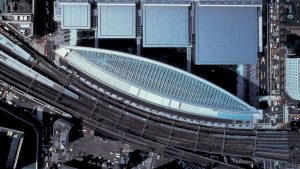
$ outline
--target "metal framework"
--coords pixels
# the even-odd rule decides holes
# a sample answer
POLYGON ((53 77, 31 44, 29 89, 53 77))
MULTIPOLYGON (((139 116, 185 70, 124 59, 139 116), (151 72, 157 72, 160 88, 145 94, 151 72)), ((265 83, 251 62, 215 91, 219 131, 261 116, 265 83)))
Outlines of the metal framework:
POLYGON ((217 108, 246 111, 245 110, 253 111, 253 109, 249 106, 241 102, 227 93, 222 92, 215 87, 204 81, 197 79, 192 76, 178 72, 166 67, 159 65, 150 63, 143 60, 126 57, 121 57, 115 54, 108 54, 96 52, 80 50, 71 50, 72 53, 84 58, 95 64, 102 70, 111 75, 138 86, 143 89, 149 90, 169 97, 170 98, 197 105, 209 106, 217 108))

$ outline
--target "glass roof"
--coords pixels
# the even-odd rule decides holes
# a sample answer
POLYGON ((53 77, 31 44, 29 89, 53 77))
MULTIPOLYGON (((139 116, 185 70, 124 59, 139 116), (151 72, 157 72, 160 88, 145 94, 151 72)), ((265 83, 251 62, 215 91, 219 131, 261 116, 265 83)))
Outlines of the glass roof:
POLYGON ((70 52, 84 58, 97 65, 99 69, 117 78, 141 89, 154 93, 158 95, 190 104, 218 109, 239 110, 254 110, 250 106, 222 89, 206 81, 178 70, 169 66, 164 66, 164 64, 155 64, 156 62, 149 62, 145 59, 141 59, 130 57, 125 57, 112 53, 112 54, 90 51, 74 49, 70 52))

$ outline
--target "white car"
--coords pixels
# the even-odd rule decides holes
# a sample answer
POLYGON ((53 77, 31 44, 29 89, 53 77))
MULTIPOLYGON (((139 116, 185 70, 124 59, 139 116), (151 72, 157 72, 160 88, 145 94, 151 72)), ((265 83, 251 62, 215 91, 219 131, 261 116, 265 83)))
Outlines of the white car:
POLYGON ((261 62, 261 64, 265 64, 265 59, 266 58, 262 57, 261 62))

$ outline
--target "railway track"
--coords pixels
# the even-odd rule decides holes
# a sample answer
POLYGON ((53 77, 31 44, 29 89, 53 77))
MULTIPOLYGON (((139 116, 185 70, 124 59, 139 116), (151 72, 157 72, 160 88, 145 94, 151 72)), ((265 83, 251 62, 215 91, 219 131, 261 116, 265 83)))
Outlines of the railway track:
MULTIPOLYGON (((227 155, 235 157, 246 157, 254 159, 263 159, 267 158, 278 161, 288 161, 289 155, 289 148, 293 145, 300 147, 299 142, 299 137, 290 136, 289 132, 270 132, 250 130, 239 130, 221 127, 210 127, 193 123, 187 123, 171 118, 157 114, 148 113, 152 111, 160 111, 168 113, 170 117, 175 116, 179 116, 200 121, 208 121, 219 123, 220 120, 192 115, 184 114, 181 112, 173 111, 136 99, 100 83, 92 79, 87 75, 76 72, 76 68, 69 67, 74 73, 67 72, 48 62, 28 48, 26 50, 36 57, 34 62, 18 60, 64 87, 69 89, 81 96, 80 99, 75 99, 42 84, 21 74, 11 70, 3 65, 0 66, 0 78, 11 85, 40 99, 82 120, 83 125, 102 134, 127 143, 135 145, 149 151, 154 151, 178 159, 205 164, 218 163, 221 168, 229 168, 236 167, 226 163, 199 155, 204 152, 211 154, 227 155), (112 97, 102 92, 99 92, 99 88, 114 94, 121 98, 126 98, 131 101, 144 108, 148 108, 148 111, 143 110, 112 97), (98 86, 97 90, 79 79, 78 75, 98 86)), ((224 120, 225 123, 230 121, 224 120)), ((18 58, 18 56, 13 57, 18 58)))
MULTIPOLYGON (((109 136, 112 138, 133 144, 145 150, 158 152, 162 154, 167 155, 171 157, 188 161, 193 162, 201 162, 201 164, 208 165, 212 163, 216 163, 220 166, 226 168, 232 168, 230 167, 239 168, 228 164, 199 155, 182 151, 175 148, 168 148, 170 149, 162 148, 165 146, 158 143, 154 143, 146 140, 139 137, 131 136, 133 135, 118 130, 110 127, 104 124, 98 122, 92 118, 88 118, 82 114, 69 108, 60 105, 58 107, 66 109, 70 112, 74 111, 73 114, 83 120, 83 124, 88 127, 94 130, 100 130, 104 134, 109 136)), ((42 89, 36 89, 43 85, 34 86, 35 91, 31 91, 33 90, 27 91, 30 93, 40 97, 46 101, 53 102, 53 100, 49 100, 51 99, 47 98, 52 96, 43 97, 44 93, 42 89)), ((0 79, 4 79, 10 83, 16 84, 16 81, 12 80, 8 78, 0 72, 0 79)), ((16 76, 16 79, 23 82, 23 85, 26 84, 29 80, 26 81, 23 76, 16 76)), ((27 87, 17 84, 18 87, 24 89, 27 87)), ((4 70, 2 66, 0 70, 4 70)))
MULTIPOLYGON (((131 108, 127 107, 102 95, 99 100, 95 100, 88 98, 84 98, 85 101, 73 100, 65 96, 60 96, 61 98, 56 104, 60 104, 66 111, 83 120, 83 124, 92 129, 101 131, 110 135, 115 135, 116 139, 120 139, 126 142, 130 142, 136 145, 140 144, 141 147, 146 147, 147 144, 152 144, 155 142, 162 144, 158 147, 172 147, 172 146, 188 150, 192 152, 198 152, 198 151, 225 155, 249 157, 253 157, 254 150, 255 131, 245 131, 217 129, 197 126, 164 119, 135 110, 133 112, 131 108), (139 142, 137 138, 144 140, 139 142), (238 139, 244 136, 246 137, 243 139, 238 139), (146 118, 147 123, 144 122, 146 118)), ((48 97, 45 101, 55 101, 57 97, 57 91, 36 83, 29 89, 48 97)), ((0 73, 5 75, 0 78, 8 77, 11 76, 12 82, 17 81, 21 84, 26 85, 22 87, 25 88, 32 79, 26 79, 21 75, 17 75, 17 73, 12 71, 10 72, 2 66, 0 70, 6 70, 0 73)), ((276 153, 272 150, 274 147, 268 149, 274 156, 281 155, 282 151, 276 153)), ((256 156, 259 155, 263 156, 267 153, 262 153, 258 147, 256 156)), ((88 93, 93 97, 96 93, 99 97, 99 93, 95 92, 88 93)), ((155 147, 147 146, 153 151, 155 147)), ((276 138, 277 136, 270 134, 276 138)), ((280 156, 280 159, 285 158, 280 156)))

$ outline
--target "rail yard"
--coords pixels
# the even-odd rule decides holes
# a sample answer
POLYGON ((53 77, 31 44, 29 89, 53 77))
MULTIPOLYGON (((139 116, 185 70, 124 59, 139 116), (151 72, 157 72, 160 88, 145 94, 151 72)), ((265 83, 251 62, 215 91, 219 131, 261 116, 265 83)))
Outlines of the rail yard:
MULTIPOLYGON (((146 102, 142 101, 102 84, 63 61, 54 63, 43 58, 32 50, 24 45, 22 50, 28 52, 34 59, 24 59, 5 46, 2 46, 3 49, 0 54, 0 86, 13 93, 16 97, 11 100, 16 103, 21 101, 30 102, 39 102, 39 104, 47 104, 48 112, 57 113, 67 117, 71 116, 81 119, 83 125, 95 131, 100 133, 104 136, 137 146, 148 151, 155 152, 186 161, 207 164, 216 164, 217 168, 239 168, 239 166, 224 162, 221 158, 228 158, 241 157, 256 161, 266 159, 283 162, 287 164, 299 160, 297 147, 300 147, 300 133, 284 130, 268 130, 260 129, 252 124, 248 124, 238 121, 222 120, 185 114, 181 112, 171 110, 146 102), (14 60, 19 63, 19 67, 12 67, 8 62, 14 60), (212 158, 214 154, 218 158, 212 158)), ((20 44, 19 40, 7 37, 16 44, 20 44)))

